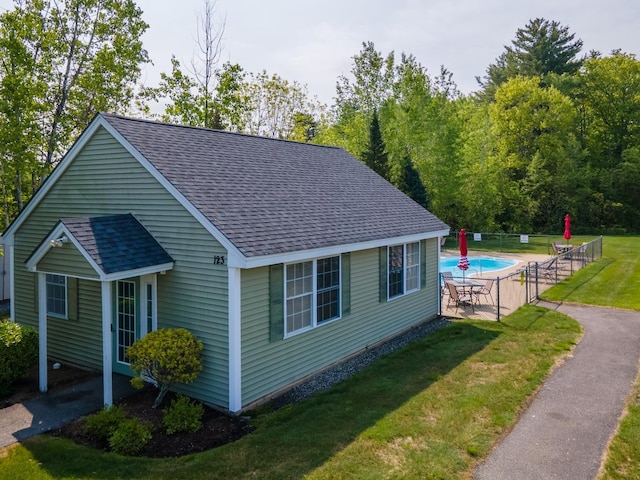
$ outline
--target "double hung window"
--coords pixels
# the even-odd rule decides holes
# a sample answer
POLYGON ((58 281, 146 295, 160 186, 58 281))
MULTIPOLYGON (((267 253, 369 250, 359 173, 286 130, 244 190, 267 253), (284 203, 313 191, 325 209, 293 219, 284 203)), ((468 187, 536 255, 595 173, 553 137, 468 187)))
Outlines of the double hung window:
POLYGON ((419 290, 420 286, 420 246, 419 242, 392 246, 388 247, 388 298, 391 299, 397 297, 419 290))
POLYGON ((340 318, 340 256, 325 258, 286 265, 285 274, 285 335, 289 335, 315 327, 334 319, 340 318))

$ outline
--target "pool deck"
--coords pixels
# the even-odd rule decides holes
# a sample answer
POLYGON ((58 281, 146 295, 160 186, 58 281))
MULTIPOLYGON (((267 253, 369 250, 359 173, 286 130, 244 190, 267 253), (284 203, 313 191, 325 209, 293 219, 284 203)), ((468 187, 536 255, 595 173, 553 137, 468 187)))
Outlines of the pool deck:
MULTIPOLYGON (((530 262, 536 262, 540 263, 553 257, 549 255, 493 252, 478 252, 469 250, 468 257, 480 256, 510 259, 518 261, 517 265, 501 270, 481 274, 471 269, 465 273, 465 277, 487 279, 500 277, 500 318, 508 315, 527 302, 526 286, 522 283, 519 275, 508 276, 519 271, 530 262)), ((456 309, 454 304, 448 302, 448 295, 442 296, 442 316, 456 318, 472 318, 490 320, 497 320, 498 314, 496 291, 496 284, 494 283, 492 294, 494 302, 488 297, 481 296, 479 304, 474 304, 474 308, 461 306, 456 309)), ((455 250, 441 251, 441 257, 459 257, 459 253, 455 250)), ((553 285, 553 282, 539 282, 537 291, 540 293, 553 285)))

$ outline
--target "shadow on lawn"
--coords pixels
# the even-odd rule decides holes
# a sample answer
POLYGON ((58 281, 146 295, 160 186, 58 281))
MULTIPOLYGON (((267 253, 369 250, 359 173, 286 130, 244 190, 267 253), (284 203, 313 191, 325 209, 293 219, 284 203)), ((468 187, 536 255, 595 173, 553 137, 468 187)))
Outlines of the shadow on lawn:
POLYGON ((558 289, 554 290, 555 294, 553 298, 546 292, 543 292, 540 296, 543 300, 556 301, 562 302, 571 296, 574 292, 579 290, 611 265, 615 263, 616 259, 602 258, 588 265, 584 268, 580 270, 579 274, 571 276, 564 280, 563 283, 562 296, 557 296, 558 289))
MULTIPOLYGON (((250 476, 260 478, 300 478, 318 468, 344 449, 366 430, 404 405, 412 398, 429 387, 468 358, 483 349, 502 333, 502 326, 489 322, 485 324, 454 323, 380 359, 362 371, 305 401, 274 411, 264 410, 253 412, 256 431, 236 442, 217 449, 177 459, 145 459, 121 457, 70 445, 37 439, 24 443, 35 459, 52 477, 121 478, 124 473, 129 478, 236 478, 250 476)), ((416 422, 425 421, 416 414, 416 422)))

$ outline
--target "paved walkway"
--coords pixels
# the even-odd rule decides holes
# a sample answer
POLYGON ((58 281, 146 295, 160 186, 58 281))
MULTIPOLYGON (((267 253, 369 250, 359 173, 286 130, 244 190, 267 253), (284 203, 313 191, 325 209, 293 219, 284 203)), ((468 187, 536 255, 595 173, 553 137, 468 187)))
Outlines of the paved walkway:
POLYGON ((615 432, 624 408, 626 398, 638 373, 638 363, 640 356, 640 313, 616 309, 540 302, 541 306, 557 310, 579 321, 586 332, 571 357, 558 367, 542 387, 513 430, 491 454, 486 462, 476 472, 475 480, 544 480, 548 479, 575 480, 594 479, 598 473, 603 454, 611 437, 615 432))
MULTIPOLYGON (((46 394, 20 404, 16 404, 0 410, 0 448, 10 445, 32 436, 55 429, 79 417, 98 410, 103 407, 103 391, 102 376, 97 376, 82 384, 46 394)), ((120 399, 134 391, 130 385, 128 377, 115 374, 113 380, 114 401, 120 399)))

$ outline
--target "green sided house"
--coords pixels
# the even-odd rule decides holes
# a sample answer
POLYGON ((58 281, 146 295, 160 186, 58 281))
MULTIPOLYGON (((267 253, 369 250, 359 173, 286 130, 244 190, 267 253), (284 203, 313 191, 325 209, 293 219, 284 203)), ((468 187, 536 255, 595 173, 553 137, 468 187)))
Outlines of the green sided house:
POLYGON ((439 238, 449 233, 447 226, 342 149, 98 114, 5 234, 5 250, 10 259, 12 320, 40 328, 40 389, 47 390, 47 359, 103 371, 105 405, 112 403, 112 373, 130 374, 126 350, 136 339, 157 328, 186 327, 204 343, 202 372, 194 383, 179 387, 182 393, 236 412, 267 399, 296 382, 374 344, 437 316, 439 309, 439 238))

